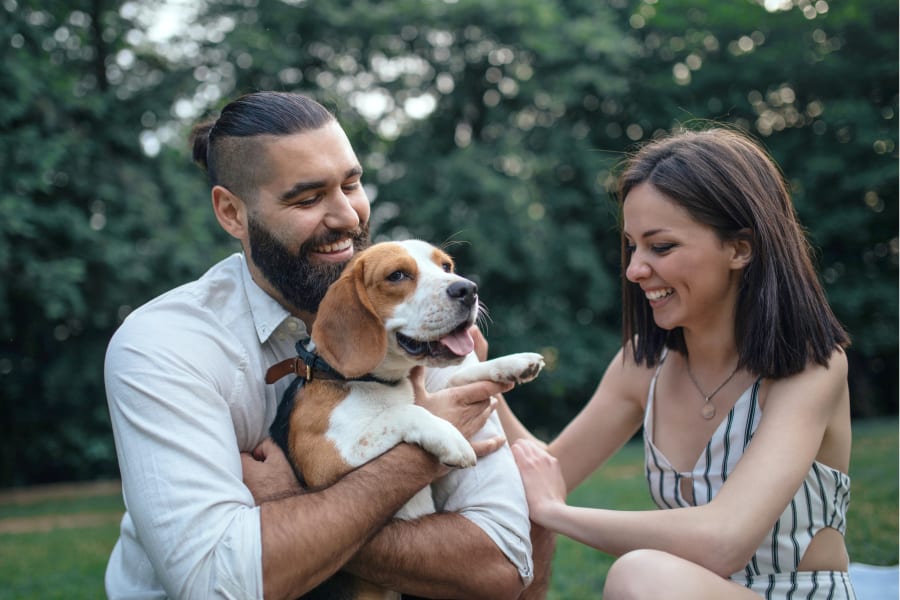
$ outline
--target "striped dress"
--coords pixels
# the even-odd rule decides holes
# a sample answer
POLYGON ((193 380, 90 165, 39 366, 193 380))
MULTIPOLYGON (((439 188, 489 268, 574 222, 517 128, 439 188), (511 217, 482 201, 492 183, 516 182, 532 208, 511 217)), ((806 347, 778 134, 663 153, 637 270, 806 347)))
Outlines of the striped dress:
MULTIPOLYGON (((850 497, 850 480, 848 475, 814 461, 802 485, 744 569, 731 575, 730 579, 759 593, 766 598, 805 599, 831 598, 853 600, 855 596, 847 573, 830 571, 798 572, 797 568, 814 535, 825 527, 832 527, 844 535, 846 527, 846 514, 850 497)), ((743 393, 714 434, 691 471, 678 472, 653 444, 653 420, 655 390, 661 363, 651 382, 644 422, 645 470, 653 502, 661 509, 702 505, 711 501, 736 466, 759 424, 761 412, 758 402, 759 380, 743 393), (682 494, 685 487, 691 488, 693 501, 682 494)))

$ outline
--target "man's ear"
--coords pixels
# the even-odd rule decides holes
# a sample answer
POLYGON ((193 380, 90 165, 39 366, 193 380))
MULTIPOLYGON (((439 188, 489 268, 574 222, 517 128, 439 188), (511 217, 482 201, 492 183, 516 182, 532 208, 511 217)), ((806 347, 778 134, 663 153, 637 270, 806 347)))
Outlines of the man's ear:
POLYGON ((245 203, 228 189, 219 185, 212 187, 211 196, 214 213, 222 228, 233 237, 240 240, 245 240, 247 236, 247 209, 245 203))
POLYGON ((753 235, 750 229, 744 228, 738 234, 730 243, 733 250, 731 261, 734 268, 739 269, 747 267, 753 258, 753 235))

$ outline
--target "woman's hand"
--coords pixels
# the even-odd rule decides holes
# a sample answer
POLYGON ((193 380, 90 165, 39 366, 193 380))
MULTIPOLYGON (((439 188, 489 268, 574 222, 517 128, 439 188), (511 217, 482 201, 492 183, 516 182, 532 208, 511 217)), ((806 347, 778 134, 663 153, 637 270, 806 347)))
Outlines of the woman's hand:
POLYGON ((487 341, 483 334, 480 330, 477 325, 473 325, 469 330, 473 338, 475 345, 475 353, 478 359, 483 362, 487 360, 489 346, 487 341))
POLYGON ((565 505, 567 489, 558 460, 539 444, 525 438, 515 441, 512 450, 524 484, 531 518, 536 524, 545 525, 549 512, 555 507, 565 505))

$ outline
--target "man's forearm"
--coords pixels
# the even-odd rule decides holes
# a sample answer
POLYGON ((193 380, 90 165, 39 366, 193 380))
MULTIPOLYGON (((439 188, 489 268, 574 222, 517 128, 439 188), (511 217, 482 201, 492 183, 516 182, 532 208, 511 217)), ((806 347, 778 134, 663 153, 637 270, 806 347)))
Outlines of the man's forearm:
POLYGON ((393 515, 417 490, 428 485, 439 467, 434 459, 419 448, 401 445, 366 465, 350 473, 334 485, 322 491, 288 497, 261 505, 262 550, 264 594, 267 599, 297 597, 316 586, 343 566, 393 515))
POLYGON ((494 600, 517 597, 523 586, 517 570, 491 539, 476 525, 461 515, 454 513, 438 513, 410 521, 393 521, 378 532, 344 568, 362 578, 404 593, 429 598, 453 598, 457 599, 482 598, 494 600))

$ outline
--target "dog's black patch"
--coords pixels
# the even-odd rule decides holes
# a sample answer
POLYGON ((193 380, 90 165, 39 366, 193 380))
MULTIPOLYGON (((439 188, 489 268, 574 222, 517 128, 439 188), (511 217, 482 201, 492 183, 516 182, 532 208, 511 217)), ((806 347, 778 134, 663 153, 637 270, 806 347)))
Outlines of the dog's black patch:
POLYGON ((288 443, 290 418, 295 402, 297 394, 305 381, 302 377, 295 377, 285 392, 278 406, 275 418, 269 429, 269 433, 273 440, 279 447, 288 459, 301 486, 305 489, 307 486, 299 470, 290 458, 288 443))

